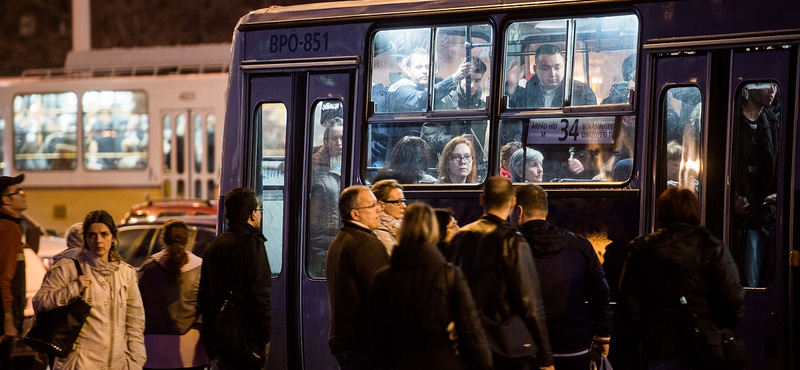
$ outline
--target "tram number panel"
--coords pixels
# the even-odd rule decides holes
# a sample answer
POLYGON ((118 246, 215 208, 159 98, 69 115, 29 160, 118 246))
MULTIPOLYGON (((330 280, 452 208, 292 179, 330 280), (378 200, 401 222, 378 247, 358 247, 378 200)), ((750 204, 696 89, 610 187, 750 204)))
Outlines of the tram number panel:
POLYGON ((528 129, 527 144, 614 144, 615 117, 581 117, 577 118, 533 119, 529 120, 528 129))

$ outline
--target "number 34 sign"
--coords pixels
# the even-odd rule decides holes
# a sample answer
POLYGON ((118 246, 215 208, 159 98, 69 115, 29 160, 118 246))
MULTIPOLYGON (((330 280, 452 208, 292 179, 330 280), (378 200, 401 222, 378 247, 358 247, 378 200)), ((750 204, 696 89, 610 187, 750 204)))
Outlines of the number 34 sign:
POLYGON ((578 118, 540 119, 531 119, 529 123, 527 140, 527 144, 614 144, 615 117, 580 117, 578 118))

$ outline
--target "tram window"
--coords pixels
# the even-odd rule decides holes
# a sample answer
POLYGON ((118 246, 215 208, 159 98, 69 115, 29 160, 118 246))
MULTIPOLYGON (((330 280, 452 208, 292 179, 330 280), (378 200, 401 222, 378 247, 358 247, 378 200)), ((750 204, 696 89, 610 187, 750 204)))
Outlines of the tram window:
POLYGON ((665 140, 660 155, 663 159, 667 187, 677 186, 694 190, 698 198, 702 200, 701 187, 701 135, 703 131, 702 112, 702 97, 699 88, 693 87, 674 87, 667 90, 664 103, 665 140))
POLYGON ((772 81, 744 82, 737 91, 737 116, 734 124, 733 163, 731 178, 733 185, 732 193, 731 242, 731 250, 743 277, 743 287, 769 287, 775 279, 776 261, 776 216, 778 196, 778 169, 781 128, 781 90, 778 84, 772 81))
MULTIPOLYGON (((281 103, 264 103, 257 109, 256 120, 256 127, 261 127, 261 137, 262 155, 260 169, 261 173, 262 223, 262 232, 266 238, 265 246, 270 263, 272 276, 277 277, 281 271, 283 260, 284 193, 285 183, 284 171, 286 152, 286 137, 287 113, 285 105, 281 103)), ((213 181, 208 181, 209 194, 214 194, 216 190, 213 181)))
MULTIPOLYGON (((207 159, 207 169, 208 173, 214 173, 215 165, 215 141, 216 119, 217 119, 215 114, 212 113, 207 115, 206 120, 206 133, 207 139, 206 143, 207 159)), ((213 194, 213 191, 209 191, 208 194, 213 194)))
POLYGON ((188 124, 186 114, 180 114, 176 116, 175 134, 176 138, 176 146, 175 150, 176 160, 176 172, 179 174, 183 174, 185 170, 186 140, 187 128, 188 124))
POLYGON ((633 139, 635 134, 635 116, 612 116, 608 117, 505 119, 500 122, 500 142, 501 154, 498 159, 502 174, 515 182, 587 182, 604 181, 623 182, 629 178, 632 170, 633 139))
POLYGON ((172 146, 171 142, 173 129, 172 131, 171 116, 169 115, 164 115, 163 120, 163 143, 162 145, 164 157, 163 168, 165 173, 171 172, 171 160, 172 146))
POLYGON ((65 93, 17 95, 14 99, 14 152, 15 168, 19 170, 54 170, 75 169, 77 161, 77 127, 76 123, 78 99, 76 93, 65 93))
POLYGON ((147 101, 145 93, 132 91, 88 91, 82 95, 84 147, 84 166, 91 170, 130 169, 142 169, 147 166, 149 133, 148 128, 147 101))
POLYGON ((509 108, 532 108, 563 107, 566 99, 570 106, 588 106, 600 104, 622 104, 630 102, 630 93, 636 73, 636 53, 638 38, 638 19, 633 15, 522 22, 512 23, 506 31, 506 54, 504 58, 505 71, 503 93, 507 98, 509 108), (572 89, 567 95, 564 90, 565 80, 570 80, 572 89), (574 39, 567 38, 567 34, 574 34, 574 39))
POLYGON ((338 198, 341 191, 342 156, 343 148, 343 116, 342 105, 339 100, 322 100, 315 103, 312 110, 312 118, 313 146, 310 155, 312 159, 311 168, 311 179, 308 192, 309 196, 308 229, 308 238, 306 256, 306 266, 308 275, 313 278, 325 278, 325 264, 328 246, 337 233, 340 225, 338 205, 338 198))
POLYGON ((477 183, 485 179, 487 170, 488 121, 445 121, 443 122, 428 122, 421 124, 379 123, 369 125, 368 131, 370 150, 368 156, 367 178, 374 182, 384 179, 394 179, 404 184, 436 184, 477 183))
MULTIPOLYGON (((194 169, 195 173, 200 173, 202 169, 203 156, 205 147, 203 143, 204 138, 204 134, 203 115, 199 114, 195 114, 194 119, 194 135, 193 139, 194 151, 194 169)), ((196 188, 198 189, 202 189, 202 187, 198 185, 196 188)))

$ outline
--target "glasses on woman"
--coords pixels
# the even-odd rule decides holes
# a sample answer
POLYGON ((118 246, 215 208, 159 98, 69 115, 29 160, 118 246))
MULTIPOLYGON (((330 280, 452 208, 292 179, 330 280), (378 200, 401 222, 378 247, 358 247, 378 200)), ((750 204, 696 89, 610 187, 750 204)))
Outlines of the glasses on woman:
POLYGON ((406 199, 404 198, 400 198, 402 199, 390 200, 382 201, 383 203, 392 204, 399 206, 406 203, 406 199))
POLYGON ((473 157, 470 155, 465 155, 463 156, 455 154, 450 157, 450 160, 454 163, 460 163, 463 161, 466 163, 470 163, 473 161, 473 157))

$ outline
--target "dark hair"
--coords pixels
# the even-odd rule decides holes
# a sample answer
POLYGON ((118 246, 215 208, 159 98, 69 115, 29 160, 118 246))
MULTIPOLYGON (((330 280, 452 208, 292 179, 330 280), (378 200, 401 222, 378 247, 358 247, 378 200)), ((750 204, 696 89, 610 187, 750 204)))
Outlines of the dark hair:
POLYGON ((342 220, 352 220, 351 213, 352 210, 358 207, 358 198, 362 191, 370 191, 367 187, 356 185, 348 187, 342 191, 339 197, 339 201, 338 205, 340 216, 342 220))
POLYGON ((439 243, 444 242, 444 238, 446 237, 447 231, 447 227, 453 217, 452 210, 438 208, 434 210, 439 226, 439 243))
POLYGON ((536 211, 542 211, 546 213, 548 212, 548 207, 547 194, 541 186, 531 184, 527 184, 516 188, 516 202, 523 207, 525 215, 528 216, 532 215, 536 211))
POLYGON ((535 54, 535 60, 536 64, 538 64, 542 55, 561 55, 561 50, 556 45, 552 44, 542 44, 536 49, 535 54))
POLYGON ((514 188, 510 180, 502 176, 492 176, 484 182, 482 197, 485 210, 492 209, 504 206, 511 198, 515 196, 514 188))
POLYGON ((433 209, 427 204, 420 202, 415 202, 406 209, 403 220, 398 232, 398 241, 400 245, 406 245, 430 243, 437 243, 440 239, 438 222, 433 209))
POLYGON ((393 147, 390 155, 389 164, 391 171, 391 177, 402 183, 411 184, 415 184, 419 182, 421 178, 421 172, 425 170, 430 160, 430 151, 428 143, 424 140, 418 137, 412 136, 403 136, 393 147))
POLYGON ((621 69, 622 75, 624 81, 629 81, 633 79, 636 71, 636 53, 632 53, 625 58, 622 65, 621 69))
POLYGON ((696 226, 700 224, 699 202, 693 190, 676 187, 671 187, 664 191, 659 197, 656 203, 656 224, 660 227, 665 227, 677 223, 685 223, 696 226))
POLYGON ((505 160, 506 161, 510 161, 511 156, 519 149, 523 147, 520 141, 513 141, 505 144, 501 147, 500 155, 501 161, 505 160))
POLYGON ((241 187, 230 190, 225 196, 224 202, 226 219, 231 223, 246 223, 252 213, 258 209, 258 201, 253 189, 241 187))
POLYGON ((189 258, 184 250, 187 243, 189 231, 187 224, 180 220, 174 219, 166 222, 163 226, 162 238, 165 246, 165 256, 164 265, 171 274, 174 279, 179 279, 181 272, 181 268, 188 262, 189 258))
POLYGON ((86 236, 92 224, 99 223, 106 225, 112 234, 112 245, 109 254, 109 261, 121 261, 122 259, 116 250, 117 232, 117 228, 112 216, 106 210, 96 210, 87 214, 83 222, 83 226, 84 248, 88 249, 88 239, 86 236))
POLYGON ((473 73, 477 73, 482 75, 487 71, 487 67, 485 63, 479 57, 471 56, 470 61, 473 65, 473 73))

